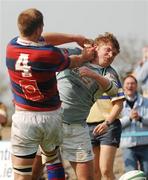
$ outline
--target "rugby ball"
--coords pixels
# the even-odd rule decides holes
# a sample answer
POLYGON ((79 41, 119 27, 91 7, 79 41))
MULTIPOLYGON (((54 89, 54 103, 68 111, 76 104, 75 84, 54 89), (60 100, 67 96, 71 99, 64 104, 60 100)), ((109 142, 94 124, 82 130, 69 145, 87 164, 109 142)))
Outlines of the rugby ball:
POLYGON ((146 180, 146 177, 143 171, 137 170, 134 170, 130 171, 122 175, 119 180, 146 180))

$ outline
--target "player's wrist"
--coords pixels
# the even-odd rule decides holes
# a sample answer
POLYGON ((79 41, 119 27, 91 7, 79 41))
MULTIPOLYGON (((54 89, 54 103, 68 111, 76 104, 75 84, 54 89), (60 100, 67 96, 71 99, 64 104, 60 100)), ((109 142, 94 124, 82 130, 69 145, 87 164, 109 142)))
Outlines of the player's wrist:
POLYGON ((77 55, 79 56, 79 60, 83 63, 84 62, 86 62, 86 58, 83 54, 79 54, 81 55, 77 55))
POLYGON ((109 120, 105 120, 104 122, 109 128, 111 124, 111 122, 109 120))

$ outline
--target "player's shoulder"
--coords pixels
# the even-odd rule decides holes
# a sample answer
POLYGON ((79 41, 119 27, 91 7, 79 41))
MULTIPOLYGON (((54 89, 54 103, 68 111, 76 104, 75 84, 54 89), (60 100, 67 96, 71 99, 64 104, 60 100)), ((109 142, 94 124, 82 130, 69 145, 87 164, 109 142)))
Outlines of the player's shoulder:
POLYGON ((111 76, 116 78, 119 79, 119 75, 117 71, 115 70, 116 69, 111 66, 108 66, 106 69, 106 74, 108 74, 108 72, 111 76))

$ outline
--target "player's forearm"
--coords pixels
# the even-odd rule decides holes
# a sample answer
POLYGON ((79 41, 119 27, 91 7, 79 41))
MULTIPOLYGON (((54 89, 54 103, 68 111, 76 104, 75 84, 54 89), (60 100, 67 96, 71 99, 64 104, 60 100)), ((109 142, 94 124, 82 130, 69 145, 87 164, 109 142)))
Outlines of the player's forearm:
POLYGON ((84 59, 82 55, 71 55, 70 58, 70 64, 69 68, 72 68, 79 67, 84 63, 84 59))
POLYGON ((117 86, 114 82, 103 76, 96 73, 93 78, 97 81, 98 85, 101 86, 105 93, 106 92, 109 96, 113 96, 117 95, 118 91, 118 87, 117 86))
POLYGON ((110 85, 110 81, 106 78, 103 76, 99 74, 94 72, 92 75, 92 78, 95 79, 99 86, 101 86, 104 91, 107 89, 108 89, 108 88, 110 85))
POLYGON ((71 61, 70 64, 69 68, 79 67, 80 66, 85 62, 91 61, 94 57, 94 48, 92 47, 90 48, 84 48, 82 52, 82 54, 78 55, 73 55, 69 56, 71 61))
POLYGON ((110 122, 111 123, 116 119, 118 118, 122 110, 123 106, 123 100, 121 100, 123 99, 119 100, 115 102, 114 103, 114 104, 110 113, 106 118, 106 120, 110 122))

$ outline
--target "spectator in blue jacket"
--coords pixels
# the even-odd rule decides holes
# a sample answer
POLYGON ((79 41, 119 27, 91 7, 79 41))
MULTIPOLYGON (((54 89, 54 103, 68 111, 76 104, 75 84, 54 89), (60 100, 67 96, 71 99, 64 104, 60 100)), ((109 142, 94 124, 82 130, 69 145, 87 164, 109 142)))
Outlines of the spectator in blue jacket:
POLYGON ((123 156, 125 167, 126 172, 129 171, 133 170, 137 170, 138 168, 144 172, 148 179, 148 99, 144 97, 137 92, 137 85, 138 87, 137 81, 135 77, 131 75, 128 75, 124 80, 123 87, 126 98, 126 101, 124 101, 124 106, 123 106, 121 122, 122 126, 121 144, 120 145, 123 149, 123 156))
POLYGON ((144 97, 148 97, 148 46, 146 47, 144 47, 143 50, 143 57, 141 61, 139 63, 134 72, 134 74, 138 82, 141 87, 142 92, 144 97))

